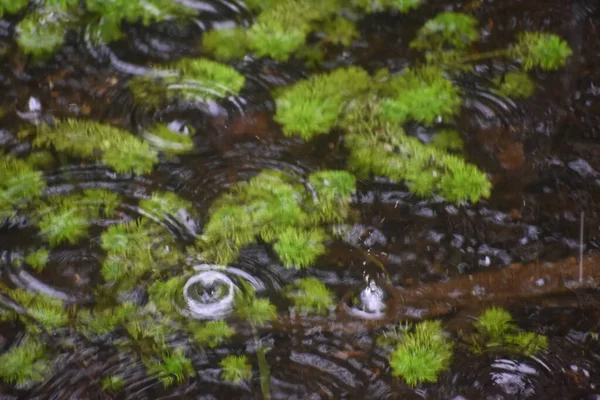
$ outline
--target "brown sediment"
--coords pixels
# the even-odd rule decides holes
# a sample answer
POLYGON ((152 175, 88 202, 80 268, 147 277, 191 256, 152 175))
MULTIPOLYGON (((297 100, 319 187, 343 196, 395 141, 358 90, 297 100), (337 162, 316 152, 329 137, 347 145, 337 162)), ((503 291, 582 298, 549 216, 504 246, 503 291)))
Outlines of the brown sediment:
POLYGON ((374 320, 359 319, 350 315, 346 310, 345 304, 340 304, 333 319, 327 322, 296 317, 281 319, 280 325, 283 329, 320 331, 350 334, 363 332, 382 326, 400 322, 404 320, 441 317, 465 308, 478 308, 492 305, 503 306, 514 302, 535 301, 584 290, 597 288, 600 282, 600 253, 583 256, 583 279, 579 281, 579 260, 573 257, 555 262, 535 262, 527 264, 516 263, 500 269, 495 269, 451 279, 444 282, 426 284, 403 290, 390 286, 385 289, 391 294, 385 318, 374 320))

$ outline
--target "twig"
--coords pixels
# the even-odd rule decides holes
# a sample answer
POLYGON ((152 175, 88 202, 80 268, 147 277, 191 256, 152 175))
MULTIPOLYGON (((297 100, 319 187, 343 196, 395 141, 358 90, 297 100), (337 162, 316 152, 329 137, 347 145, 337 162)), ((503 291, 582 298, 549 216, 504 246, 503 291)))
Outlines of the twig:
POLYGON ((579 283, 583 283, 583 250, 584 222, 584 213, 582 210, 580 218, 580 236, 579 257, 579 283))

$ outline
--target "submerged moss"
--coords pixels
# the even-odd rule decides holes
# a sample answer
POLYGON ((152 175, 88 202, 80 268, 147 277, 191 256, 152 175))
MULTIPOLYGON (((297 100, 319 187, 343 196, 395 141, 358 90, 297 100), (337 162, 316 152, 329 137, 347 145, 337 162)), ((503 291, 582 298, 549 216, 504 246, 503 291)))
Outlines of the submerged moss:
POLYGON ((410 46, 417 49, 439 49, 448 46, 461 49, 479 40, 478 20, 471 16, 463 13, 447 12, 442 12, 426 22, 419 30, 415 39, 411 41, 410 46))
POLYGON ((508 311, 498 307, 493 307, 486 310, 479 318, 474 325, 478 333, 476 340, 476 348, 485 347, 489 349, 496 348, 503 348, 522 353, 529 356, 535 355, 548 347, 548 341, 547 337, 530 332, 520 332, 511 315, 508 311))
POLYGON ((328 310, 334 305, 333 295, 331 291, 327 288, 325 284, 316 278, 309 277, 300 280, 290 287, 288 293, 288 297, 291 298, 295 306, 302 312, 306 312, 320 314, 327 314, 328 310))
POLYGON ((409 385, 414 386, 422 382, 437 382, 438 374, 448 368, 452 357, 453 345, 445 336, 439 321, 426 321, 417 324, 413 332, 410 332, 403 335, 391 356, 390 363, 394 375, 402 377, 409 385))
POLYGON ((212 208, 210 218, 197 244, 206 260, 224 265, 234 261, 243 247, 255 242, 259 238, 272 245, 286 267, 304 267, 313 263, 325 250, 323 243, 326 239, 325 226, 319 227, 346 218, 355 183, 354 179, 349 173, 342 171, 331 171, 312 174, 308 180, 314 185, 315 197, 283 175, 272 172, 265 171, 248 182, 235 185, 230 193, 223 195, 212 208))
POLYGON ((10 158, 0 155, 0 220, 7 217, 15 216, 18 210, 24 208, 28 202, 41 196, 43 189, 47 186, 42 173, 34 169, 27 163, 21 160, 10 158))
POLYGON ((223 369, 222 377, 225 381, 233 383, 238 383, 242 381, 246 380, 250 378, 252 373, 251 367, 246 356, 240 356, 230 355, 221 360, 220 364, 223 369))
POLYGON ((157 76, 144 76, 133 78, 130 82, 132 93, 138 102, 153 105, 161 104, 164 97, 171 100, 179 97, 192 102, 223 98, 230 95, 235 95, 239 93, 245 84, 245 77, 231 67, 206 59, 185 58, 170 64, 157 68, 157 76))
POLYGON ((494 79, 494 83, 499 93, 507 97, 520 98, 525 98, 531 96, 535 90, 535 84, 529 76, 525 72, 519 71, 511 71, 501 77, 497 77, 494 79))
POLYGON ((190 360, 185 357, 182 350, 178 349, 163 355, 160 360, 154 359, 146 360, 145 362, 148 374, 157 377, 162 383, 164 387, 169 387, 176 383, 182 383, 187 378, 195 375, 195 370, 190 360))
POLYGON ((38 339, 29 336, 24 339, 16 346, 0 355, 0 378, 6 382, 11 383, 23 384, 30 383, 38 383, 44 381, 49 373, 51 368, 50 361, 48 357, 48 350, 44 344, 38 339))
POLYGON ((54 148, 58 151, 88 160, 99 160, 114 169, 116 172, 142 174, 150 172, 158 162, 157 151, 149 147, 148 143, 140 140, 124 130, 113 126, 91 121, 71 119, 57 121, 53 126, 39 125, 33 143, 37 147, 54 148))
POLYGON ((232 336, 235 332, 225 321, 219 320, 214 321, 209 321, 200 325, 194 324, 192 325, 193 335, 195 342, 202 346, 206 346, 210 348, 213 348, 221 344, 232 336))

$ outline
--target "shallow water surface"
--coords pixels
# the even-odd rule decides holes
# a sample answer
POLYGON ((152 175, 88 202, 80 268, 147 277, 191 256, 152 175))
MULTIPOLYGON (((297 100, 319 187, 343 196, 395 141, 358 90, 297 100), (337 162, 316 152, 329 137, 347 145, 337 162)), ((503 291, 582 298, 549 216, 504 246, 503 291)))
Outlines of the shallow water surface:
MULTIPOLYGON (((147 217, 164 227, 173 241, 168 246, 191 247, 206 223, 211 203, 233 185, 269 168, 300 179, 322 168, 344 168, 346 157, 337 131, 308 142, 284 136, 273 118, 275 103, 269 91, 304 79, 312 71, 300 61, 278 62, 248 56, 232 65, 247 78, 241 95, 197 104, 177 101, 157 109, 134 103, 127 82, 155 66, 187 56, 205 56, 198 43, 204 31, 225 24, 246 26, 252 22, 252 13, 234 2, 188 0, 200 13, 188 24, 126 25, 126 38, 110 44, 92 42, 84 29, 68 33, 64 47, 48 60, 35 65, 19 52, 12 38, 16 17, 0 20, 0 40, 6 51, 0 69, 1 105, 5 111, 0 123, 0 144, 4 153, 25 157, 33 150, 30 141, 19 137, 19 131, 38 120, 72 117, 87 118, 123 127, 143 138, 148 124, 160 122, 195 131, 193 152, 161 159, 150 175, 119 174, 101 164, 63 157, 56 152, 44 175, 47 185, 43 196, 76 194, 96 187, 122 196, 115 216, 95 218, 86 239, 52 248, 46 268, 40 272, 23 263, 24 257, 44 243, 36 227, 20 216, 0 222, 0 278, 5 287, 54 296, 68 305, 71 323, 51 333, 39 333, 54 355, 48 379, 34 385, 0 384, 1 398, 70 399, 256 399, 266 397, 260 381, 266 377, 272 399, 529 399, 554 398, 592 399, 600 397, 599 295, 595 289, 527 296, 501 300, 521 329, 548 336, 549 348, 532 357, 503 351, 474 353, 467 348, 472 327, 484 304, 475 301, 464 306, 447 297, 435 312, 426 298, 420 303, 408 299, 422 287, 479 273, 489 273, 516 263, 558 262, 577 255, 581 245, 589 255, 600 250, 600 8, 596 1, 552 0, 425 1, 419 9, 404 15, 390 12, 369 15, 359 21, 360 37, 348 49, 330 48, 323 69, 357 64, 372 73, 384 67, 395 73, 416 62, 417 55, 406 46, 422 23, 444 9, 471 13, 480 21, 483 49, 506 45, 521 30, 543 30, 555 33, 566 39, 574 52, 566 67, 556 72, 534 72, 538 90, 527 100, 510 100, 484 88, 502 62, 481 62, 461 85, 467 99, 456 125, 464 140, 466 158, 491 176, 493 195, 476 204, 458 206, 436 199, 417 198, 404 185, 377 178, 360 181, 352 203, 354 220, 344 236, 328 242, 327 254, 305 270, 285 269, 269 246, 256 245, 244 249, 233 266, 214 266, 188 258, 180 260, 191 274, 173 301, 183 318, 174 324, 225 318, 236 332, 229 340, 211 349, 194 345, 191 332, 176 325, 165 340, 171 348, 182 348, 193 366, 193 374, 168 388, 146 370, 144 349, 122 345, 130 333, 122 329, 91 339, 75 328, 75 310, 124 301, 146 304, 148 295, 142 286, 116 295, 100 273, 104 256, 100 233, 111 224, 147 217), (388 362, 389 350, 375 345, 379 335, 400 323, 391 314, 416 321, 432 314, 441 318, 445 330, 456 344, 449 370, 441 373, 436 383, 423 383, 413 387, 393 375, 388 362), (283 294, 285 287, 303 277, 316 277, 334 292, 337 304, 327 316, 307 316, 295 310, 283 294), (248 284, 277 307, 277 321, 258 328, 233 317, 234 291, 248 284), (175 215, 156 215, 139 205, 157 191, 173 193, 192 203, 189 210, 175 215), (220 361, 229 354, 247 354, 252 367, 252 377, 236 385, 222 379, 220 361), (103 388, 102 379, 118 374, 124 381, 119 391, 103 388), (580 216, 584 214, 584 237, 580 243, 580 216), (259 353, 268 348, 261 365, 259 353)), ((7 351, 26 335, 22 320, 0 322, 0 351, 7 351)), ((8 310, 25 311, 3 294, 0 304, 8 310)), ((410 133, 427 142, 432 134, 416 126, 410 133)))

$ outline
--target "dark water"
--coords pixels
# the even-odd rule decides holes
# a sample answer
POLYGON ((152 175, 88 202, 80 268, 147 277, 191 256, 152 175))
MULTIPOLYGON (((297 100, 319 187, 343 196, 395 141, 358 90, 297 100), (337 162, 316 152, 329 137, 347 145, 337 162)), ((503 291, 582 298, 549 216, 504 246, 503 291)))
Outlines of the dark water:
MULTIPOLYGON (((524 29, 556 32, 568 41, 574 53, 565 69, 552 73, 536 73, 538 88, 533 98, 513 102, 485 90, 481 84, 503 65, 490 61, 477 66, 475 78, 461 83, 468 99, 457 125, 465 140, 468 159, 492 175, 493 195, 475 206, 463 207, 413 197, 405 187, 380 180, 360 182, 354 205, 360 217, 349 243, 337 242, 316 266, 300 272, 284 270, 268 249, 258 246, 245 250, 237 263, 224 273, 231 279, 249 280, 278 306, 283 319, 290 316, 279 291, 300 276, 317 276, 335 292, 340 302, 363 291, 369 278, 383 278, 377 262, 351 247, 362 248, 383 263, 393 286, 407 288, 520 262, 558 260, 578 254, 581 212, 585 218, 583 245, 587 253, 600 249, 600 6, 594 1, 475 1, 463 2, 431 1, 409 15, 376 14, 360 22, 361 38, 349 49, 329 52, 325 65, 328 69, 351 64, 373 71, 385 66, 395 72, 411 64, 415 56, 406 47, 418 26, 441 10, 466 11, 476 16, 484 27, 482 48, 503 46, 524 29)), ((193 203, 196 213, 168 228, 179 244, 191 244, 205 222, 210 203, 234 183, 248 179, 265 168, 303 175, 318 169, 343 167, 344 154, 336 148, 336 133, 308 143, 283 137, 272 117, 275 108, 269 90, 305 78, 311 71, 299 63, 280 63, 249 58, 234 65, 248 80, 240 97, 199 105, 177 103, 158 110, 135 106, 125 83, 154 64, 202 54, 197 48, 202 32, 218 22, 249 23, 252 19, 227 2, 191 2, 204 12, 193 23, 183 27, 163 24, 147 27, 127 26, 127 40, 108 45, 91 45, 83 32, 69 34, 65 47, 46 63, 34 67, 15 51, 11 35, 16 21, 5 19, 0 24, 1 40, 8 52, 0 67, 0 103, 7 111, 0 123, 0 143, 5 153, 28 154, 31 145, 16 136, 20 126, 36 118, 79 117, 115 123, 137 133, 150 123, 179 121, 196 129, 194 152, 162 161, 151 175, 136 177, 116 174, 99 165, 72 163, 47 171, 48 194, 67 194, 94 187, 106 188, 123 196, 122 219, 141 217, 137 202, 157 190, 173 192, 193 203)), ((510 310, 521 328, 549 336, 549 349, 534 357, 494 354, 475 355, 457 345, 450 370, 441 374, 437 383, 412 388, 391 375, 386 353, 375 346, 376 329, 313 328, 310 321, 297 329, 270 328, 257 332, 261 342, 272 348, 266 356, 270 369, 270 391, 274 399, 367 399, 426 398, 443 399, 600 398, 600 344, 591 333, 599 331, 600 306, 597 292, 589 291, 548 299, 510 303, 510 310)), ((253 365, 253 379, 238 386, 221 381, 219 360, 229 353, 255 355, 256 345, 251 329, 241 326, 228 344, 210 351, 187 348, 197 376, 166 390, 156 378, 147 376, 144 364, 135 355, 119 353, 110 342, 90 342, 68 330, 48 339, 59 353, 47 382, 23 390, 3 383, 0 389, 3 398, 95 399, 112 398, 145 399, 170 398, 223 399, 261 399, 258 365, 253 365), (123 375, 126 384, 117 394, 104 392, 99 381, 115 372, 123 375)), ((56 248, 44 273, 11 266, 40 241, 33 230, 16 220, 0 226, 1 279, 9 285, 52 294, 75 304, 91 304, 95 285, 101 284, 99 232, 82 245, 56 248)), ((456 310, 444 318, 445 329, 460 341, 460 331, 480 313, 476 304, 471 308, 456 310)), ((0 349, 8 350, 24 333, 18 323, 1 324, 0 349)), ((184 346, 187 338, 179 336, 169 339, 184 346)), ((314 323, 327 326, 326 317, 314 323)))

